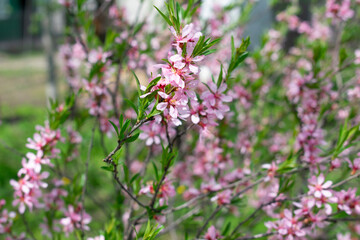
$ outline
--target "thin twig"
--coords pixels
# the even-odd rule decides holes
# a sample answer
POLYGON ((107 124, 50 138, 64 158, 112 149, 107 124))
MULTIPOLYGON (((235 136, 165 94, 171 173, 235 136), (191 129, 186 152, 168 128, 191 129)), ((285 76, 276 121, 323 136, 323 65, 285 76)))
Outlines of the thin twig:
POLYGON ((159 235, 162 235, 170 231, 176 227, 180 224, 187 219, 191 217, 199 212, 199 208, 195 208, 193 209, 182 216, 175 221, 170 224, 169 225, 169 226, 162 230, 159 235))
POLYGON ((37 240, 36 239, 26 219, 25 214, 19 214, 21 217, 23 222, 26 229, 26 232, 30 235, 33 240, 37 240))
MULTIPOLYGON (((200 237, 201 233, 204 231, 208 224, 210 220, 211 220, 215 217, 216 213, 217 213, 225 206, 230 204, 224 204, 222 205, 218 205, 217 207, 207 220, 205 222, 198 232, 196 236, 196 238, 200 237)), ((241 196, 242 194, 251 189, 257 185, 264 181, 264 177, 262 177, 252 184, 248 186, 234 195, 231 199, 232 200, 236 198, 241 196)))
POLYGON ((4 140, 0 139, 0 144, 6 149, 17 155, 21 157, 25 157, 26 155, 22 153, 15 148, 14 148, 7 144, 4 140))
POLYGON ((196 238, 199 238, 203 231, 204 231, 208 224, 216 215, 222 208, 222 206, 218 205, 211 215, 209 216, 203 225, 198 231, 196 235, 196 238))
POLYGON ((157 196, 160 190, 161 186, 165 179, 167 174, 170 167, 170 165, 173 160, 172 158, 170 159, 169 159, 166 166, 165 166, 163 174, 161 179, 157 185, 156 189, 149 206, 150 206, 151 209, 154 210, 154 207, 157 196))
POLYGON ((238 238, 235 240, 249 240, 262 238, 270 236, 275 234, 274 232, 270 232, 268 233, 258 234, 253 236, 243 237, 238 238))
POLYGON ((118 176, 117 166, 113 161, 112 164, 114 169, 113 170, 114 178, 121 188, 123 190, 127 193, 129 197, 133 199, 138 205, 146 209, 147 208, 146 205, 141 202, 126 188, 121 182, 118 176))
POLYGON ((360 172, 357 172, 359 173, 353 175, 348 178, 341 181, 331 186, 332 189, 340 186, 356 178, 360 177, 360 172))
POLYGON ((263 209, 263 207, 270 205, 273 203, 278 202, 276 201, 278 200, 274 199, 270 201, 262 204, 250 215, 245 219, 238 224, 232 232, 231 235, 232 237, 240 228, 240 227, 254 217, 255 217, 256 214, 263 209))

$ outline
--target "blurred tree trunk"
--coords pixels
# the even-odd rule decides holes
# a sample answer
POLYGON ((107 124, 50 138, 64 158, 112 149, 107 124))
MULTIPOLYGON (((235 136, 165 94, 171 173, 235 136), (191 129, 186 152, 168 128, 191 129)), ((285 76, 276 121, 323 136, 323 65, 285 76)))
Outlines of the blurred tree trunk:
MULTIPOLYGON (((310 25, 311 23, 311 12, 310 7, 311 9, 311 0, 299 0, 299 5, 300 11, 298 15, 299 18, 301 22, 305 21, 309 22, 310 25)), ((296 39, 299 37, 299 33, 296 31, 289 31, 287 34, 287 35, 284 42, 284 49, 286 52, 290 50, 289 49, 295 45, 296 41, 296 39)))
POLYGON ((39 5, 41 16, 42 14, 42 41, 44 49, 46 54, 47 70, 47 83, 46 90, 47 98, 57 99, 58 95, 57 82, 56 70, 55 61, 55 45, 54 34, 52 30, 53 25, 53 21, 51 11, 51 7, 52 1, 45 0, 47 1, 41 1, 39 5))
POLYGON ((108 0, 110 1, 102 0, 97 0, 97 7, 95 13, 94 21, 95 31, 96 34, 102 42, 104 42, 109 25, 110 21, 109 20, 109 7, 114 4, 115 4, 115 0, 108 0))

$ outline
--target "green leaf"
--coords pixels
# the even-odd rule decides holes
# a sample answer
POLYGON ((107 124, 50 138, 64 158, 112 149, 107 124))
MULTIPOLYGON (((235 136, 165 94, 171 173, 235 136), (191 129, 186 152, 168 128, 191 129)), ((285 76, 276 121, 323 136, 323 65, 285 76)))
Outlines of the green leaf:
POLYGON ((160 76, 156 78, 151 81, 147 87, 145 93, 146 93, 150 92, 151 88, 155 86, 159 81, 161 78, 160 76))
POLYGON ((294 186, 295 182, 295 175, 291 175, 290 177, 282 177, 280 178, 279 189, 279 193, 283 193, 287 192, 294 186))
POLYGON ((119 130, 117 126, 110 120, 108 120, 111 124, 115 130, 116 133, 118 138, 119 138, 119 130))
POLYGON ((226 235, 230 229, 231 225, 231 222, 228 222, 225 227, 221 234, 222 236, 226 236, 226 235))
POLYGON ((119 120, 119 124, 120 130, 122 128, 123 124, 124 118, 123 114, 120 114, 119 120))
POLYGON ((137 84, 138 96, 141 96, 142 95, 140 87, 140 82, 134 71, 132 71, 133 74, 135 78, 137 84))
POLYGON ((128 167, 124 164, 122 164, 123 169, 124 173, 124 178, 125 182, 129 185, 130 181, 129 176, 129 172, 128 167))
POLYGON ((297 159, 299 155, 300 154, 296 154, 293 156, 292 152, 287 159, 279 165, 279 166, 276 172, 280 173, 281 174, 288 172, 296 168, 297 166, 297 159))
POLYGON ((159 181, 160 180, 158 172, 158 169, 155 163, 153 161, 152 163, 154 170, 156 181, 159 181))
POLYGON ((136 113, 137 115, 138 113, 138 108, 137 107, 131 100, 124 98, 125 102, 133 108, 133 109, 136 113))
POLYGON ((124 137, 124 134, 127 129, 128 128, 130 124, 130 120, 128 118, 123 125, 121 129, 119 134, 121 139, 124 137))
POLYGON ((134 134, 128 138, 127 137, 126 142, 133 142, 138 139, 138 138, 140 134, 139 131, 138 133, 134 134))
POLYGON ((339 66, 341 67, 348 56, 347 52, 345 48, 341 48, 339 51, 339 66))
POLYGON ((223 80, 223 66, 220 62, 220 70, 217 82, 217 88, 219 88, 223 80))
POLYGON ((130 183, 131 184, 141 175, 138 173, 136 174, 131 178, 130 183))
POLYGON ((78 11, 81 11, 83 4, 87 1, 85 0, 77 0, 77 5, 78 11))
POLYGON ((101 170, 102 168, 103 170, 113 172, 113 166, 111 165, 109 166, 101 166, 101 170))
POLYGON ((172 22, 170 21, 169 17, 168 17, 163 13, 155 6, 154 6, 156 9, 167 23, 169 26, 172 26, 172 22))

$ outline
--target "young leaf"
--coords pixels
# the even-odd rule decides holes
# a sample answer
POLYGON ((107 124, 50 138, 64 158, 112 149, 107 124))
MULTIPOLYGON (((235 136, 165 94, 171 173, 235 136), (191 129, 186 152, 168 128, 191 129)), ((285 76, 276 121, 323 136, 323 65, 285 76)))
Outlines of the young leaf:
POLYGON ((126 103, 130 105, 136 113, 137 115, 138 113, 138 108, 131 100, 124 98, 126 99, 124 99, 126 103))
POLYGON ((110 120, 108 120, 114 128, 118 138, 119 138, 119 130, 117 126, 110 120))
POLYGON ((132 71, 133 74, 135 78, 137 84, 138 96, 141 96, 142 95, 140 87, 140 82, 134 71, 132 71))

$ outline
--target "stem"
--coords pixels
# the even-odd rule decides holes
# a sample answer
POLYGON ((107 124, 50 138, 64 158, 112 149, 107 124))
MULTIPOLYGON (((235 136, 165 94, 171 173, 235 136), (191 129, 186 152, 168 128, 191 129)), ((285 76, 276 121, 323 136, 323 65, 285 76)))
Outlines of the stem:
POLYGON ((85 164, 85 176, 84 185, 82 190, 81 201, 82 205, 81 218, 81 235, 82 239, 84 239, 85 233, 84 234, 83 222, 83 218, 85 207, 85 196, 87 183, 88 175, 88 168, 90 160, 91 155, 91 151, 93 147, 94 138, 95 130, 97 123, 97 121, 96 120, 92 129, 91 138, 89 147, 87 157, 85 164))

